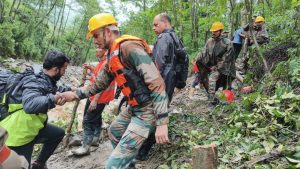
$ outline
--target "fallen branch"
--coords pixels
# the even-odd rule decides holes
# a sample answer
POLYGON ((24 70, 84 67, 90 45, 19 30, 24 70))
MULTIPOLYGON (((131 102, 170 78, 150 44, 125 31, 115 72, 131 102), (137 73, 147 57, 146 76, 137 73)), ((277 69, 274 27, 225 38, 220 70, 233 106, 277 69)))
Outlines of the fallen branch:
POLYGON ((275 159, 281 156, 282 152, 277 150, 274 150, 268 153, 257 157, 252 160, 245 162, 246 163, 238 168, 251 168, 254 164, 265 161, 271 159, 275 159))

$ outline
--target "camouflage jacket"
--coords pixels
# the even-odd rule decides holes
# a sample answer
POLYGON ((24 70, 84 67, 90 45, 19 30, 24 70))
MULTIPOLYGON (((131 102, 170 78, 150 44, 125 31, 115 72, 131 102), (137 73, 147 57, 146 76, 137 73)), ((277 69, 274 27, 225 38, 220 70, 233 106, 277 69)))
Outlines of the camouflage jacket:
POLYGON ((263 25, 262 27, 254 29, 254 32, 253 32, 258 44, 264 44, 269 42, 269 38, 267 30, 265 26, 263 25))
POLYGON ((211 67, 216 66, 219 72, 225 75, 235 77, 235 63, 234 54, 233 50, 232 43, 229 39, 222 37, 218 38, 220 39, 209 38, 203 50, 199 53, 197 58, 197 62, 201 62, 204 65, 210 68, 211 67))
MULTIPOLYGON (((141 42, 139 41, 135 41, 129 40, 131 41, 126 41, 121 44, 120 48, 121 52, 120 59, 126 69, 132 69, 137 71, 144 81, 148 88, 151 92, 151 97, 152 99, 154 112, 156 116, 156 125, 160 125, 167 124, 169 120, 168 117, 163 115, 168 113, 168 107, 167 109, 168 102, 168 98, 165 91, 165 85, 163 80, 158 70, 150 57, 146 52, 141 42)), ((82 99, 100 92, 101 91, 106 89, 114 78, 114 77, 110 70, 108 65, 105 65, 104 69, 100 71, 96 77, 94 84, 90 85, 84 90, 78 90, 77 95, 82 99)))
MULTIPOLYGON (((264 25, 261 26, 263 27, 254 27, 253 32, 254 35, 257 41, 257 42, 259 45, 264 44, 269 42, 269 37, 266 26, 264 25)), ((253 43, 253 39, 250 34, 250 31, 248 30, 243 30, 242 34, 248 36, 246 37, 250 37, 248 44, 250 47, 253 43), (251 42, 250 40, 251 38, 251 42)), ((243 29, 249 29, 249 26, 248 26, 243 29)))

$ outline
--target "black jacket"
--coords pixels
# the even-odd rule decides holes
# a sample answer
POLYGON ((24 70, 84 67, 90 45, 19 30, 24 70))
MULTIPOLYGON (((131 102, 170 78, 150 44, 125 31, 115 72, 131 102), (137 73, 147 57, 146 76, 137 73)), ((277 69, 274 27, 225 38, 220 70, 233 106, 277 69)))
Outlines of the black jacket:
POLYGON ((188 72, 188 68, 184 69, 182 69, 178 68, 179 63, 178 62, 175 55, 175 51, 178 45, 180 45, 180 48, 184 48, 180 42, 179 39, 172 28, 170 29, 164 30, 158 37, 155 43, 154 42, 153 52, 153 56, 160 72, 164 80, 166 87, 166 91, 169 97, 169 100, 171 100, 173 93, 175 87, 180 88, 184 88, 186 84, 186 80, 188 72), (175 40, 177 45, 176 47, 175 42, 175 40))
POLYGON ((24 111, 27 113, 34 114, 43 113, 47 113, 49 109, 51 109, 55 107, 54 96, 57 92, 62 92, 69 91, 72 89, 69 87, 57 87, 56 82, 55 80, 54 80, 49 76, 43 72, 38 73, 40 74, 34 74, 24 77, 20 83, 17 86, 12 93, 10 98, 9 99, 9 104, 14 104, 12 103, 18 104, 22 103, 24 111))

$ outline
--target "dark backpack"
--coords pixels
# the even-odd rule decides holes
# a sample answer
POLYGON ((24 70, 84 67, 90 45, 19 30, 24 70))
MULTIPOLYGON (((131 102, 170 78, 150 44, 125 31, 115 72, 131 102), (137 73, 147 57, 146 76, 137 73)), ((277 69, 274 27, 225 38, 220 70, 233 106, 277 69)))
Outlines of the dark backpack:
POLYGON ((24 77, 35 74, 32 68, 26 70, 22 73, 19 73, 15 74, 9 71, 5 70, 0 70, 0 121, 1 121, 8 116, 8 115, 20 110, 22 109, 15 110, 11 112, 8 111, 9 105, 9 99, 12 93, 17 86, 19 84, 23 82, 24 77))
POLYGON ((188 55, 185 50, 182 42, 179 38, 175 37, 177 36, 171 32, 170 35, 174 42, 175 48, 175 49, 174 53, 176 57, 175 60, 175 69, 177 82, 176 87, 182 89, 180 88, 184 88, 186 86, 186 82, 188 75, 189 59, 188 55))

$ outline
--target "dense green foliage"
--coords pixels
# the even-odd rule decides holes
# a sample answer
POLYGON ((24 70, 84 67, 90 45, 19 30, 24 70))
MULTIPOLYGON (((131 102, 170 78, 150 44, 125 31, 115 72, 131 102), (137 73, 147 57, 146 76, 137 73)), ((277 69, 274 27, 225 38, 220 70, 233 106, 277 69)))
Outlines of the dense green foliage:
POLYGON ((15 58, 24 58, 28 60, 34 60, 38 61, 42 60, 47 51, 54 49, 58 49, 66 53, 73 58, 73 62, 76 64, 83 62, 88 58, 95 58, 94 50, 89 49, 95 49, 94 45, 91 45, 91 42, 85 39, 85 35, 87 31, 87 22, 90 17, 101 10, 96 0, 82 1, 78 0, 73 4, 80 6, 77 10, 77 15, 71 18, 70 11, 74 13, 74 11, 67 5, 65 0, 53 0, 49 1, 35 0, 14 1, 10 0, 1 0, 0 4, 4 6, 0 11, 0 56, 6 58, 10 57, 15 58))
MULTIPOLYGON (((202 102, 197 102, 189 106, 181 105, 184 111, 182 114, 175 114, 170 117, 170 135, 173 143, 166 149, 160 149, 162 157, 162 164, 159 168, 190 168, 191 151, 193 146, 199 144, 209 144, 214 143, 218 145, 220 168, 233 168, 242 167, 246 162, 267 153, 277 151, 281 155, 273 160, 255 163, 253 168, 300 168, 300 87, 300 58, 299 54, 300 36, 300 4, 298 0, 250 0, 253 14, 265 16, 270 38, 270 43, 259 48, 271 61, 285 55, 286 59, 272 66, 270 74, 262 74, 259 58, 251 57, 249 62, 252 69, 246 76, 245 85, 254 85, 256 92, 246 95, 239 95, 236 103, 220 105, 211 111, 203 112, 207 105, 202 102), (289 43, 295 43, 297 47, 290 48, 287 53, 271 52, 284 42, 289 43)), ((56 48, 65 52, 72 57, 75 64, 79 64, 94 57, 95 46, 89 41, 84 38, 87 31, 87 21, 90 16, 104 10, 99 7, 96 0, 75 0, 75 5, 79 6, 73 21, 67 25, 69 7, 64 0, 26 0, 20 1, 0 0, 0 57, 24 58, 34 60, 41 60, 47 51, 56 48)), ((174 28, 183 41, 191 57, 195 57, 210 36, 209 28, 212 23, 218 20, 225 23, 226 30, 232 34, 236 28, 240 28, 243 22, 249 22, 241 14, 245 7, 244 0, 123 0, 109 0, 108 2, 113 8, 115 2, 121 2, 126 6, 126 4, 134 4, 139 10, 138 12, 126 13, 126 7, 120 9, 112 8, 114 15, 118 12, 125 13, 130 19, 121 25, 122 33, 130 34, 144 38, 152 45, 156 38, 152 28, 152 21, 154 16, 164 11, 171 15, 174 28)), ((250 56, 254 56, 255 49, 250 49, 250 56)), ((110 119, 109 115, 104 117, 110 119)))

